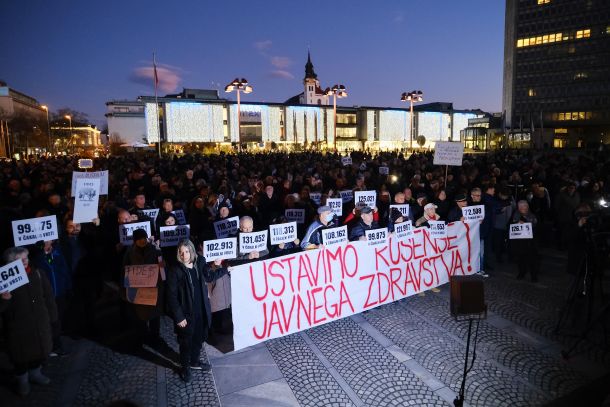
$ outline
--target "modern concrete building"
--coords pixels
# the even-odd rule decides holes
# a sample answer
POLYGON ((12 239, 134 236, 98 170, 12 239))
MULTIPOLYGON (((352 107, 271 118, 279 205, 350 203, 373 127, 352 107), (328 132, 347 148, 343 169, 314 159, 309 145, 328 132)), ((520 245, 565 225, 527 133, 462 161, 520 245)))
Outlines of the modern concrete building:
POLYGON ((506 0, 503 105, 509 145, 527 147, 541 147, 545 145, 556 147, 580 147, 610 142, 610 57, 610 3, 606 0, 506 0))

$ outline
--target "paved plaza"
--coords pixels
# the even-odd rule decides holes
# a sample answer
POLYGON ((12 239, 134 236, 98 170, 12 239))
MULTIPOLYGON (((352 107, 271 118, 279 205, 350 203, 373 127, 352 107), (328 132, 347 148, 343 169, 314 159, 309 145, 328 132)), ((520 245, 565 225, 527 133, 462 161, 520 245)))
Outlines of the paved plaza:
MULTIPOLYGON (((121 338, 115 338, 112 346, 82 339, 68 342, 72 351, 67 357, 50 359, 45 370, 54 381, 47 387, 35 386, 29 398, 19 398, 7 389, 8 373, 4 371, 0 397, 3 406, 103 406, 114 400, 129 399, 142 406, 451 406, 461 383, 468 322, 457 322, 450 316, 448 284, 438 293, 427 292, 425 296, 415 296, 322 326, 225 355, 207 344, 206 352, 213 371, 206 373, 195 372, 193 381, 186 386, 174 372, 176 355, 173 351, 159 353, 144 349, 133 352, 119 352, 121 338)), ((467 380, 466 406, 600 405, 588 398, 610 383, 610 352, 604 345, 603 334, 598 330, 579 346, 573 357, 565 362, 559 353, 577 339, 573 330, 565 329, 559 334, 553 333, 571 276, 565 273, 565 257, 559 252, 544 252, 540 282, 536 284, 515 278, 516 265, 506 264, 497 267, 490 278, 485 279, 485 295, 490 311, 487 319, 481 322, 478 329, 477 358, 467 380)), ((164 337, 171 348, 177 349, 170 319, 163 320, 164 337)))

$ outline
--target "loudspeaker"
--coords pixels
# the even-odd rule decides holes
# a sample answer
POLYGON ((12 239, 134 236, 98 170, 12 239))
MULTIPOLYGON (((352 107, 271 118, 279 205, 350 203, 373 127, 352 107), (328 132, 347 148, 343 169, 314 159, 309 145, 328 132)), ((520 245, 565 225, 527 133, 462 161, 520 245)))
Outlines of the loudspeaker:
POLYGON ((450 279, 450 308, 451 314, 455 317, 467 315, 480 314, 486 315, 487 307, 484 301, 484 289, 482 277, 476 276, 452 276, 450 279))

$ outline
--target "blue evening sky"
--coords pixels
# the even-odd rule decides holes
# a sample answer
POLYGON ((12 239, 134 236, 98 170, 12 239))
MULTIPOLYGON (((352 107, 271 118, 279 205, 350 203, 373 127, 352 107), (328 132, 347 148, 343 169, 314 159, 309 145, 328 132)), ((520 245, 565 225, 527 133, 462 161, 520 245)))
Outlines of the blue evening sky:
POLYGON ((3 40, 0 55, 0 78, 13 88, 36 98, 52 110, 64 107, 86 112, 97 125, 104 124, 105 101, 154 94, 151 78, 152 52, 156 51, 162 89, 159 94, 178 92, 183 88, 222 88, 235 77, 247 77, 255 92, 245 96, 244 101, 282 102, 301 91, 308 46, 322 88, 339 82, 347 87, 350 96, 339 103, 343 105, 382 106, 401 107, 400 95, 403 91, 423 90, 425 102, 445 101, 454 103, 455 108, 479 108, 489 111, 501 111, 504 14, 504 0, 380 0, 232 1, 176 0, 172 1, 142 0, 7 0, 0 3, 0 36, 3 40))

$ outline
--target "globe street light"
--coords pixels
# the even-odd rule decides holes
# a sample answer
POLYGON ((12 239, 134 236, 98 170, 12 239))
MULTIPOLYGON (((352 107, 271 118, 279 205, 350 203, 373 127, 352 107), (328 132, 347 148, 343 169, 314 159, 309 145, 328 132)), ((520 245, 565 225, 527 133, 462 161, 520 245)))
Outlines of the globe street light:
POLYGON ((410 131, 410 148, 413 149, 413 136, 414 132, 413 119, 414 119, 413 112, 413 106, 414 102, 419 102, 423 100, 423 93, 419 90, 417 91, 403 92, 400 100, 405 102, 410 101, 410 122, 411 126, 410 131))
POLYGON ((47 124, 48 142, 48 149, 50 155, 51 153, 52 146, 51 141, 50 125, 49 118, 49 113, 48 106, 44 105, 41 105, 41 107, 46 113, 47 124))
POLYGON ((238 137, 239 151, 241 151, 241 142, 240 119, 240 93, 242 92, 247 94, 252 92, 253 90, 252 86, 250 86, 245 78, 236 78, 225 87, 225 92, 229 93, 235 91, 237 94, 237 123, 238 137))
POLYGON ((337 98, 343 98, 347 97, 347 93, 346 89, 344 85, 333 85, 333 88, 325 88, 324 94, 328 96, 333 96, 333 103, 334 125, 334 150, 337 151, 337 113, 336 102, 337 98))

